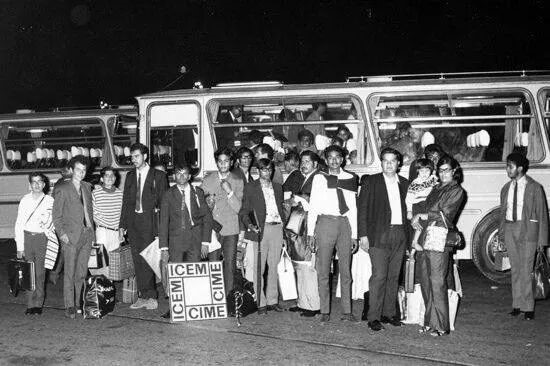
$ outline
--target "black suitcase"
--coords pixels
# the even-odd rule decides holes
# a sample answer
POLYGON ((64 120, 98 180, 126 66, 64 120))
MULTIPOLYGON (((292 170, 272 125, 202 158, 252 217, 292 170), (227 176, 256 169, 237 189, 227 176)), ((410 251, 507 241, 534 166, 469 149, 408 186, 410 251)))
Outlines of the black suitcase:
POLYGON ((36 286, 35 281, 36 280, 35 273, 35 269, 34 262, 21 259, 12 259, 8 261, 7 270, 8 268, 8 280, 10 288, 10 292, 16 297, 20 290, 25 290, 34 291, 36 286))

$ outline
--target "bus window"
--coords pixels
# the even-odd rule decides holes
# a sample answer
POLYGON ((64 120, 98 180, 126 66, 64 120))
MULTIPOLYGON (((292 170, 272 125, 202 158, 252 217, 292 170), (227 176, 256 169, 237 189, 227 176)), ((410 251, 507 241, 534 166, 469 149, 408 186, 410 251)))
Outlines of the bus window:
POLYGON ((199 129, 199 120, 200 112, 199 105, 194 103, 183 103, 181 104, 161 104, 153 105, 150 109, 150 140, 152 148, 151 155, 151 166, 161 167, 165 169, 171 169, 178 164, 187 164, 193 168, 198 169, 200 165, 199 146, 200 146, 199 129))
POLYGON ((213 101, 209 103, 208 113, 213 123, 218 148, 224 146, 235 150, 242 146, 253 147, 264 142, 270 144, 276 152, 277 162, 282 165, 282 158, 286 152, 293 150, 300 152, 306 149, 321 153, 329 144, 338 143, 347 148, 351 154, 351 163, 359 163, 357 138, 363 138, 358 126, 363 126, 358 102, 349 97, 324 97, 300 97, 270 98, 247 100, 213 101))
POLYGON ((112 135, 114 159, 118 165, 124 166, 127 165, 131 165, 130 146, 137 141, 137 125, 138 127, 137 119, 133 117, 122 115, 110 118, 108 124, 112 135))
POLYGON ((548 136, 550 137, 550 90, 548 89, 544 89, 540 94, 540 98, 541 110, 543 111, 543 115, 544 123, 548 136))
POLYGON ((105 135, 100 121, 96 119, 82 119, 72 120, 34 120, 3 123, 1 127, 2 134, 5 144, 8 167, 12 170, 27 169, 51 169, 63 167, 71 157, 78 155, 89 156, 92 169, 100 165, 104 153, 105 135))
POLYGON ((454 157, 460 162, 502 162, 510 152, 517 151, 526 154, 530 160, 537 161, 542 159, 543 153, 539 129, 528 96, 521 92, 490 91, 484 92, 386 96, 374 96, 368 101, 377 131, 380 149, 387 146, 395 148, 403 154, 404 165, 408 165, 422 154, 424 146, 431 143, 439 144, 446 152, 454 157))

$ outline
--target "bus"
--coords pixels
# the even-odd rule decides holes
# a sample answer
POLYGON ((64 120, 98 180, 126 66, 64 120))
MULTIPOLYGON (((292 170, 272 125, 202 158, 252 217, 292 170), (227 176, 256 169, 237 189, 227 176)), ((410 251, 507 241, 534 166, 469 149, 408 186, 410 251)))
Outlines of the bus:
POLYGON ((29 192, 28 173, 37 170, 43 172, 48 178, 50 189, 61 176, 61 171, 73 155, 83 155, 89 157, 90 165, 90 180, 97 174, 100 167, 110 165, 119 169, 123 180, 125 171, 131 168, 130 149, 131 144, 137 141, 138 131, 137 111, 135 106, 120 106, 107 109, 57 109, 46 112, 35 112, 31 110, 20 110, 16 113, 0 115, 0 238, 13 238, 18 205, 23 195, 29 192))
POLYGON ((505 158, 511 152, 518 151, 526 155, 531 162, 529 174, 546 187, 550 181, 550 161, 548 132, 550 117, 550 72, 538 71, 371 76, 350 77, 339 83, 300 84, 289 85, 278 82, 224 83, 210 88, 162 91, 136 97, 139 111, 139 140, 150 147, 152 162, 161 162, 169 168, 182 161, 197 168, 199 181, 206 173, 216 170, 214 151, 223 145, 237 150, 241 146, 251 147, 260 142, 268 143, 274 148, 276 161, 283 169, 282 156, 291 149, 307 148, 322 151, 347 129, 351 134, 341 136, 350 154, 345 167, 359 176, 381 172, 379 153, 383 147, 390 146, 400 151, 404 158, 400 173, 407 178, 411 162, 420 157, 426 144, 436 143, 460 162, 464 172, 463 186, 467 192, 467 200, 456 225, 465 237, 465 247, 457 252, 457 259, 472 259, 485 276, 497 282, 509 282, 510 272, 495 268, 495 253, 505 250, 498 237, 498 212, 500 190, 508 180, 505 170, 505 158), (309 138, 299 139, 305 129, 309 130, 309 138))

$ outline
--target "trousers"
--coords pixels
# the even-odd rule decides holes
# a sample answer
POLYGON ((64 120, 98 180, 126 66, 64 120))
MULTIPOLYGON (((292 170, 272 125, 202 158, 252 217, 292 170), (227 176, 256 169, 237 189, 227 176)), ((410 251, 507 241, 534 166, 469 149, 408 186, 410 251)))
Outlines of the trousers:
POLYGON ((133 219, 128 230, 128 234, 133 258, 139 297, 144 299, 153 298, 157 298, 156 279, 154 271, 140 254, 140 252, 148 246, 154 239, 152 216, 147 214, 134 213, 133 219))
MULTIPOLYGON (((275 225, 265 225, 260 246, 261 250, 260 267, 261 280, 260 291, 260 307, 268 305, 274 305, 278 303, 278 277, 277 266, 281 256, 283 236, 283 229, 281 224, 275 225), (267 264, 267 277, 265 281, 264 276, 266 264, 267 264)), ((254 246, 255 252, 255 258, 257 258, 257 246, 254 246)), ((257 282, 255 274, 253 282, 257 282)))
POLYGON ((93 238, 93 232, 91 228, 83 228, 78 243, 73 243, 63 244, 64 266, 64 302, 65 308, 74 307, 78 308, 81 306, 83 287, 88 270, 88 264, 93 238))
POLYGON ((31 233, 24 231, 24 246, 25 256, 27 260, 34 262, 35 266, 35 291, 27 291, 27 307, 30 308, 37 307, 42 308, 44 301, 45 271, 44 265, 46 252, 47 238, 45 234, 31 233))
POLYGON ((445 332, 450 331, 449 316, 448 288, 446 278, 449 271, 449 252, 422 251, 417 253, 417 264, 420 268, 420 280, 422 296, 426 307, 424 321, 424 325, 437 330, 445 332))

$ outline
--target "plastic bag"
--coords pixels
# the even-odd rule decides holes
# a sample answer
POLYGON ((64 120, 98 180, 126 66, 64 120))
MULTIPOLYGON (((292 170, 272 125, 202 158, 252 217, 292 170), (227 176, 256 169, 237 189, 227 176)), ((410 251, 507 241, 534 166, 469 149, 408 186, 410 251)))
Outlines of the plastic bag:
POLYGON ((535 300, 542 300, 547 299, 550 293, 550 265, 544 251, 538 251, 536 257, 535 264, 533 272, 533 292, 535 300))
POLYGON ((87 278, 85 291, 83 315, 85 319, 98 319, 113 311, 115 306, 115 288, 112 282, 103 275, 91 276, 87 278))

